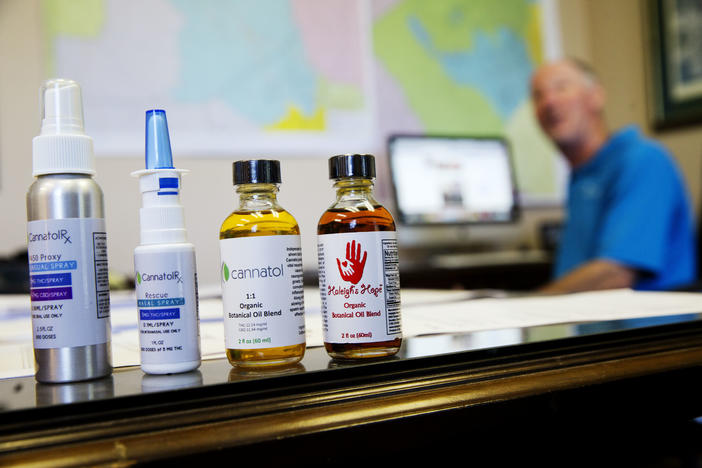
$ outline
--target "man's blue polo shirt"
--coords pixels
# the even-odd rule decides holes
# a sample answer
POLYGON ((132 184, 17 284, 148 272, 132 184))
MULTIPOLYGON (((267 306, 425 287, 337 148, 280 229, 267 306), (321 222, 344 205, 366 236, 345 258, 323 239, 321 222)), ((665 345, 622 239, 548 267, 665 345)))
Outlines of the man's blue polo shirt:
POLYGON ((654 290, 667 289, 694 281, 696 273, 696 251, 691 206, 681 177, 672 159, 661 145, 642 136, 636 127, 628 127, 614 134, 589 162, 573 171, 570 177, 566 219, 555 265, 555 276, 559 277, 593 259, 608 259, 635 269, 640 272, 634 289, 654 290))

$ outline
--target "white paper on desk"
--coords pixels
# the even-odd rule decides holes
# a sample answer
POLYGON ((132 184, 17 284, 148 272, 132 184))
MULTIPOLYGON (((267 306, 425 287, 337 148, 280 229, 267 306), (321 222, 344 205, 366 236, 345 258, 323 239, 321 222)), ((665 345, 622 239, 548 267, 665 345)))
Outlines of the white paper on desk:
MULTIPOLYGON (((402 307, 419 307, 427 305, 435 305, 458 301, 464 301, 470 299, 474 295, 472 292, 463 290, 433 290, 410 289, 406 290, 401 290, 401 295, 402 307)), ((323 337, 321 310, 321 300, 318 288, 305 288, 305 309, 306 339, 307 347, 322 346, 324 342, 323 337)))
POLYGON ((664 292, 645 292, 623 289, 554 296, 538 296, 498 299, 485 299, 417 306, 403 305, 403 331, 406 336, 415 336, 438 333, 453 333, 567 323, 576 323, 695 313, 702 313, 702 293, 664 292))
MULTIPOLYGON (((575 323, 693 313, 702 313, 702 293, 638 292, 622 290, 582 293, 572 295, 470 300, 476 294, 469 291, 401 290, 403 333, 405 337, 444 333, 462 333, 474 331, 505 329, 552 324, 575 323)), ((31 323, 28 296, 5 296, 0 304, 0 350, 5 358, 0 364, 0 378, 33 374, 31 323)), ((133 293, 111 293, 113 362, 114 366, 139 365, 139 351, 136 304, 133 293)), ((222 303, 218 297, 200 300, 200 327, 203 359, 224 357, 224 337, 222 303)), ((316 288, 305 288, 307 347, 321 346, 323 342, 319 292, 316 288)))
MULTIPOLYGON (((140 358, 136 317, 136 300, 128 295, 117 295, 113 293, 112 298, 112 336, 114 366, 139 365, 140 358)), ((222 300, 218 297, 203 299, 201 294, 199 307, 200 319, 201 352, 203 359, 212 359, 225 357, 223 316, 222 300)), ((432 290, 402 290, 402 307, 421 307, 427 305, 434 305, 467 300, 476 294, 470 291, 432 290)), ((321 301, 318 288, 307 287, 304 291, 305 301, 306 347, 323 346, 323 337, 321 311, 321 301)))

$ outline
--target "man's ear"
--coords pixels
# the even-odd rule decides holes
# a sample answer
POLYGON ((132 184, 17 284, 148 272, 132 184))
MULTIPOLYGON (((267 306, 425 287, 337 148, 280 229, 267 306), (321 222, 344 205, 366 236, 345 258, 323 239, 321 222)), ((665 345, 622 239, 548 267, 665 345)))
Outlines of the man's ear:
POLYGON ((591 90, 590 97, 590 104, 592 110, 598 113, 603 113, 606 101, 606 93, 604 87, 599 84, 594 84, 591 90))

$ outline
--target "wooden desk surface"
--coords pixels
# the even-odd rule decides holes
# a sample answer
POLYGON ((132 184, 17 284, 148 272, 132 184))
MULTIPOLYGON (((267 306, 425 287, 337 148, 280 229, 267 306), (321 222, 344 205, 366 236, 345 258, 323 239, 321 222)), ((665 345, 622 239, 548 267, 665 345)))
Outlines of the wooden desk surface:
POLYGON ((626 432, 642 437, 702 415, 702 319, 683 315, 677 324, 630 328, 630 321, 602 322, 612 332, 591 334, 580 325, 521 328, 521 344, 503 344, 498 330, 493 339, 476 344, 469 335, 406 339, 399 357, 381 361, 347 364, 330 360, 322 348, 309 349, 301 365, 275 372, 241 372, 222 360, 206 361, 197 372, 170 376, 145 376, 138 368, 118 368, 110 378, 74 384, 42 385, 29 378, 0 380, 0 402, 4 410, 0 423, 0 465, 46 464, 53 466, 96 465, 126 466, 136 463, 179 461, 190 464, 224 460, 267 467, 270 463, 339 462, 367 459, 386 462, 426 460, 470 454, 471 460, 546 460, 542 447, 579 447, 579 454, 566 465, 588 459, 592 446, 601 447, 626 432))

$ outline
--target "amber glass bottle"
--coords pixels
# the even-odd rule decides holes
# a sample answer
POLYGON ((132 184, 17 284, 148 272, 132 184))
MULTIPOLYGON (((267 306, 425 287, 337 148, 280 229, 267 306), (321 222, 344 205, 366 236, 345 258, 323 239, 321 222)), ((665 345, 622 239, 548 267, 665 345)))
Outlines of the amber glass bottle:
POLYGON ((220 232, 221 270, 224 314, 226 354, 231 364, 244 367, 262 367, 294 364, 301 360, 305 351, 304 305, 302 275, 302 261, 299 226, 293 216, 282 208, 277 201, 278 185, 281 181, 279 161, 270 160, 250 160, 234 162, 234 181, 239 197, 239 207, 224 220, 220 232))
POLYGON ((395 224, 390 213, 374 199, 372 191, 375 174, 374 157, 370 155, 339 155, 329 159, 330 178, 335 181, 337 199, 321 217, 318 226, 318 243, 319 269, 325 348, 332 357, 339 359, 360 359, 387 356, 397 353, 401 345, 400 302, 398 256, 395 224))

